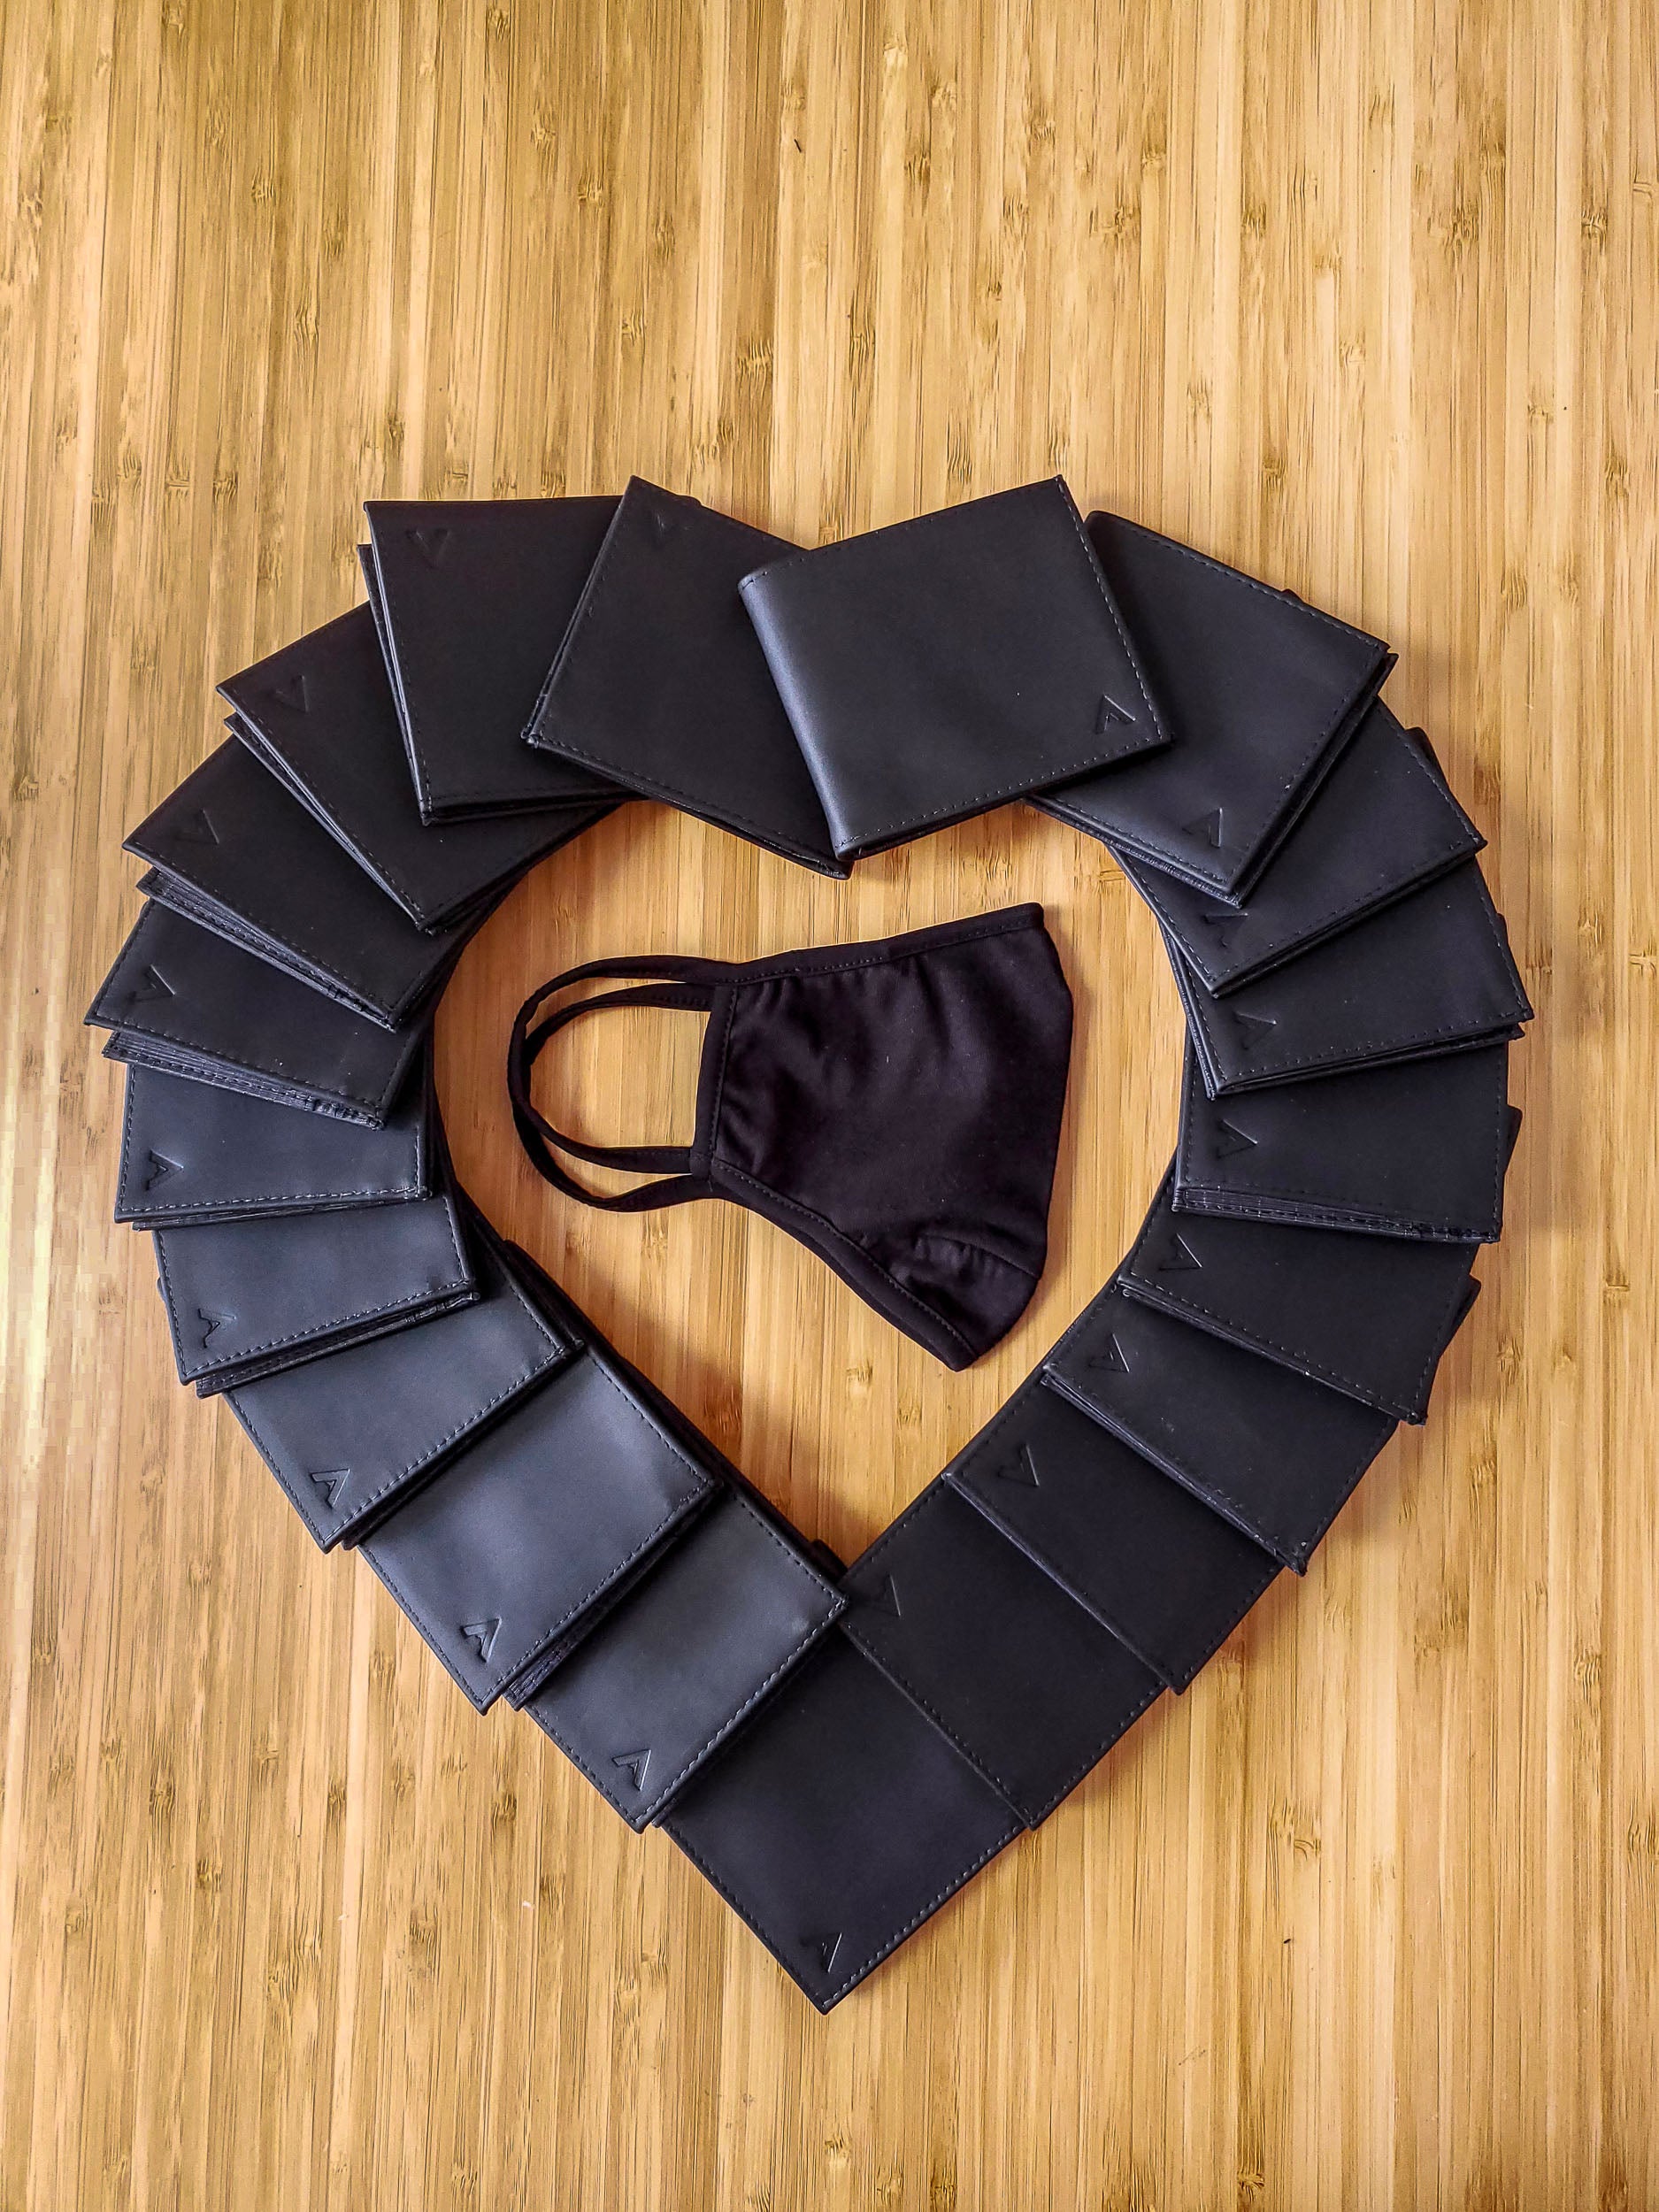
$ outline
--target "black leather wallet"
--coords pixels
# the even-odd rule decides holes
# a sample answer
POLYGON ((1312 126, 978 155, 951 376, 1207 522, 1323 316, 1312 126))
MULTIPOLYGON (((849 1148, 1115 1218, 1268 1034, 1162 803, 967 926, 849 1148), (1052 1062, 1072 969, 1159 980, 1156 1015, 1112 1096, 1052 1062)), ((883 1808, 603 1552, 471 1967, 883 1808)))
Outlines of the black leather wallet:
POLYGON ((1019 1817, 922 1710, 835 1627, 757 1715, 680 1792, 662 1825, 821 2012, 828 2010, 1022 1830, 1019 1817))
POLYGON ((1091 1305, 1044 1367, 1045 1381, 1201 1497, 1285 1565, 1302 1573, 1316 1545, 1397 1425, 1392 1417, 1130 1298, 1114 1282, 1091 1305))
POLYGON ((1223 900, 1241 902, 1368 709, 1389 663, 1382 641, 1170 539, 1109 513, 1094 513, 1087 532, 1136 645, 1172 741, 1165 752, 1106 774, 1080 779, 1033 800, 1042 810, 1223 900))
POLYGON ((845 1601, 816 1565, 741 1493, 727 1487, 648 1569, 634 1587, 536 1690, 525 1709, 636 1832, 660 1816, 692 1776, 795 1668, 843 1610, 845 1601))
POLYGON ((1164 1684, 1056 1581, 1009 1540, 941 1477, 850 1566, 843 1586, 851 1601, 843 1626, 846 1633, 953 1743, 1031 1828, 1041 1824, 1159 1694, 1164 1684))
POLYGON ((467 1230, 478 1294, 475 1302, 227 1392, 227 1402, 321 1549, 356 1543, 476 1436, 570 1356, 576 1348, 527 1294, 484 1226, 469 1214, 467 1230))
POLYGON ((415 1069, 382 1129, 366 1129, 149 1068, 128 1068, 115 1218, 141 1228, 188 1225, 431 1197, 435 1186, 426 1069, 415 1069))
POLYGON ((550 660, 565 630, 618 503, 609 497, 426 502, 372 501, 365 503, 371 540, 364 571, 382 642, 422 820, 429 822, 621 796, 605 780, 578 765, 526 749, 521 739, 550 660))
POLYGON ((212 1394, 472 1301, 477 1294, 453 1201, 440 1199, 154 1232, 159 1279, 180 1380, 195 1383, 200 1395, 212 1394))
POLYGON ((1231 1094, 1315 1074, 1387 1064, 1512 1039, 1532 1013, 1478 864, 1471 862, 1221 1000, 1207 991, 1174 944, 1169 945, 1175 979, 1206 1087, 1212 1095, 1231 1094))
POLYGON ((1421 731, 1405 731, 1380 699, 1374 703, 1241 906, 1227 905, 1107 840, 1119 863, 1207 990, 1220 995, 1257 978, 1475 856, 1485 841, 1453 796, 1421 731))
POLYGON ((1212 1101, 1188 1045, 1173 1202, 1176 1210, 1464 1242, 1495 1242, 1502 1233, 1504 1177, 1520 1118, 1507 1103, 1507 1045, 1289 1085, 1212 1101))
POLYGON ((393 1032, 365 1019, 208 930, 152 902, 147 903, 85 1018, 89 1025, 114 1032, 105 1056, 382 1127, 427 1033, 425 1017, 393 1032))
POLYGON ((635 478, 627 486, 524 733, 529 742, 639 794, 666 802, 826 874, 843 876, 819 803, 737 590, 744 574, 793 548, 781 540, 635 478))
POLYGON ((624 1381, 601 1349, 589 1346, 512 1408, 363 1540, 360 1550, 475 1708, 485 1710, 572 1620, 603 1596, 611 1584, 668 1539, 687 1515, 709 1501, 715 1481, 624 1381))
POLYGON ((1403 1420, 1422 1423, 1438 1363, 1472 1302, 1471 1270, 1479 1245, 1376 1236, 1334 1229, 1179 1214, 1172 1208, 1173 1173, 1164 1183, 1118 1279, 1128 1294, 1403 1420))
POLYGON ((744 579, 741 591, 843 858, 874 852, 1015 797, 1164 746, 1168 739, 1136 652, 1064 480, 1056 477, 768 562, 744 579))
POLYGON ((399 1026, 437 992, 465 943, 467 928, 458 926, 428 933, 408 918, 305 809, 240 744, 227 739, 125 840, 125 849, 153 864, 140 887, 149 895, 366 1018, 391 1029, 399 1026))
POLYGON ((530 866, 608 812, 617 795, 517 815, 427 826, 422 820, 371 611, 359 606, 220 684, 219 692, 234 710, 232 733, 301 801, 389 898, 424 930, 473 920, 530 866))
POLYGON ((1278 1560, 1112 1432, 1043 1386, 1040 1368, 954 1460, 945 1472, 953 1486, 1170 1686, 1182 1691, 1229 1636, 1279 1570, 1278 1560))

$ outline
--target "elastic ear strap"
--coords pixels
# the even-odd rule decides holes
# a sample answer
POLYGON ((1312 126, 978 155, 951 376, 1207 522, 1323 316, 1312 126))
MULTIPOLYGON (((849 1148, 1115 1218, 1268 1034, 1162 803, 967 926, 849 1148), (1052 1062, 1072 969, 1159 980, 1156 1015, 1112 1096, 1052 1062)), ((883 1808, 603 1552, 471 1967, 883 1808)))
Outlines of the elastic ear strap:
POLYGON ((582 1015, 610 1007, 632 1004, 707 1013, 710 1010, 717 964, 664 956, 592 962, 554 979, 526 1000, 513 1023, 508 1057, 508 1087, 519 1139, 533 1165, 551 1186, 594 1208, 621 1211, 653 1210, 714 1194, 709 1179, 689 1173, 691 1148, 682 1146, 595 1146, 559 1131, 537 1110, 530 1096, 530 1071, 556 1032, 582 1015), (549 1146, 597 1164, 621 1169, 668 1171, 663 1179, 607 1196, 581 1187, 552 1155, 549 1146), (573 1002, 530 1026, 531 1019, 551 995, 575 982, 596 976, 664 975, 674 979, 573 1002))

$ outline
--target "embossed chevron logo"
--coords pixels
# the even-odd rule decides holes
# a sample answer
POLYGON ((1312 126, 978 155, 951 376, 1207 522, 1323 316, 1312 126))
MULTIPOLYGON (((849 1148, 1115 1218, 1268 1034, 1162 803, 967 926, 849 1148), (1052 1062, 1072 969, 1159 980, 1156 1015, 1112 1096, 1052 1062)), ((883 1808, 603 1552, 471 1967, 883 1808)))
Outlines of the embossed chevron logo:
POLYGON ((175 826, 174 834, 180 841, 202 845, 217 845, 220 841, 205 808, 198 808, 192 812, 181 818, 175 826))
POLYGON ((146 1155, 149 1170, 142 1187, 146 1192, 152 1190, 181 1169, 182 1164, 169 1158, 153 1150, 149 1150, 146 1155))
POLYGON ((1211 912, 1202 912, 1197 918, 1206 926, 1214 930, 1216 945, 1222 949, 1227 949, 1231 944, 1230 929, 1248 918, 1244 913, 1235 910, 1221 910, 1211 912))
POLYGON ((331 1511, 335 1508, 339 1495, 349 1478, 350 1468, 340 1468, 330 1470, 308 1472, 308 1479, 322 1495, 325 1503, 331 1511))
POLYGON ((828 1935, 816 1934, 802 1938, 803 1947, 816 1954, 820 1970, 826 1974, 832 1970, 842 1941, 842 1934, 839 1932, 828 1935))
POLYGON ((155 966, 151 964, 144 967, 129 995, 128 1003, 137 1004, 175 995, 173 987, 155 966))
POLYGON ((625 1774, 631 1786, 636 1793, 641 1793, 651 1756, 649 1747, 612 1756, 612 1764, 625 1774))
POLYGON ((293 711, 303 714, 310 712, 306 675, 302 670, 285 682, 271 686, 269 695, 280 704, 293 711))
POLYGON ((1217 1133, 1212 1141, 1211 1150, 1215 1159, 1225 1158, 1248 1148, 1254 1148, 1260 1141, 1224 1119, 1218 1122, 1217 1133))
POLYGON ((1207 844, 1213 849, 1219 849, 1223 843, 1223 810, 1219 807, 1182 825, 1184 833, 1207 844))
POLYGON ((1096 734, 1102 734, 1114 726, 1133 726, 1136 719, 1135 716, 1122 706, 1109 695, 1102 694, 1094 727, 1096 734))
POLYGON ((883 1581, 879 1588, 869 1601, 872 1609, 885 1612, 895 1617, 902 1617, 902 1610, 894 1579, 889 1574, 883 1581))
POLYGON ((1155 1272, 1187 1271, 1201 1269, 1202 1263, 1179 1233, 1172 1233, 1164 1248, 1164 1256, 1156 1263, 1155 1272))
POLYGON ((998 1479, 1033 1488, 1041 1486, 1030 1445, 1025 1443, 1015 1455, 998 1467, 995 1471, 998 1479))
POLYGON ((449 551, 453 534, 448 526, 432 526, 424 528, 411 528, 407 534, 410 540, 428 566, 435 570, 442 565, 449 551))
POLYGON ((1277 1025, 1277 1018, 1248 1013, 1240 1010, 1233 1010, 1233 1018, 1239 1043, 1244 1050, 1253 1050, 1263 1043, 1269 1034, 1277 1025))
POLYGON ((234 1319, 234 1315, 216 1313, 205 1309, 197 1309, 197 1318, 205 1325, 201 1339, 202 1346, 204 1349, 218 1331, 230 1325, 234 1319))
POLYGON ((678 526, 676 518, 669 512, 653 509, 650 513, 650 526, 654 541, 658 547, 664 546, 676 532, 678 526))
POLYGON ((1108 1335, 1105 1346, 1087 1360, 1087 1364, 1089 1369, 1108 1371, 1126 1374, 1130 1371, 1127 1361, 1114 1333, 1108 1335))
POLYGON ((497 1617, 481 1622, 462 1624, 459 1631, 462 1637, 475 1645, 477 1655, 480 1662, 488 1663, 502 1624, 497 1617))

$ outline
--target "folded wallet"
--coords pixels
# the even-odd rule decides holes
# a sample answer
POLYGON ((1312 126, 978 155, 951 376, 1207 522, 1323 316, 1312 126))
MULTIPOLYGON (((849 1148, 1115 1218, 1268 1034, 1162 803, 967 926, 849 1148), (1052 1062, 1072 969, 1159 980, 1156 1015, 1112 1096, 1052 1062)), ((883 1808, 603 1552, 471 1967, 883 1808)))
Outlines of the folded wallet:
POLYGON ((767 562, 744 579, 741 591, 842 857, 872 853, 1051 784, 1164 747, 1167 736, 1132 641, 1064 480, 1056 477, 767 562))

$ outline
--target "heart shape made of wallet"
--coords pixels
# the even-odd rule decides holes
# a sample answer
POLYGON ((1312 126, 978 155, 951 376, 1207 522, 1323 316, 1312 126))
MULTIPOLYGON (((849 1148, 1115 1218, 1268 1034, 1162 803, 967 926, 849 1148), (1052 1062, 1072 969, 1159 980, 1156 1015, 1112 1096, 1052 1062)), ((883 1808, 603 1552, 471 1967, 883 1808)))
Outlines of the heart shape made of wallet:
POLYGON ((808 551, 636 479, 618 498, 370 504, 365 604, 225 681, 228 737, 130 836, 148 902, 88 1013, 128 1071, 116 1217, 151 1232, 180 1379, 226 1400, 321 1549, 359 1548, 472 1703, 526 1710, 635 1830, 660 1824, 819 2008, 827 2011, 1009 1842, 1043 1820, 1150 1704, 1184 1690, 1281 1569, 1299 1572, 1398 1422, 1423 1421, 1436 1364, 1476 1296, 1473 1258, 1497 1234, 1518 1118, 1508 1102, 1507 1048, 1532 1012, 1475 856, 1481 845, 1421 733, 1402 728, 1379 695, 1393 660, 1379 640, 1171 540, 1108 513, 1082 519, 1057 479, 808 551), (1105 845, 1156 918, 1188 1034, 1177 1153, 1125 1260, 987 1425, 850 1565, 801 1533, 465 1195, 449 1159, 432 1072, 431 1017, 466 943, 517 880, 620 805, 659 800, 833 879, 887 848, 1018 798, 1105 845))

